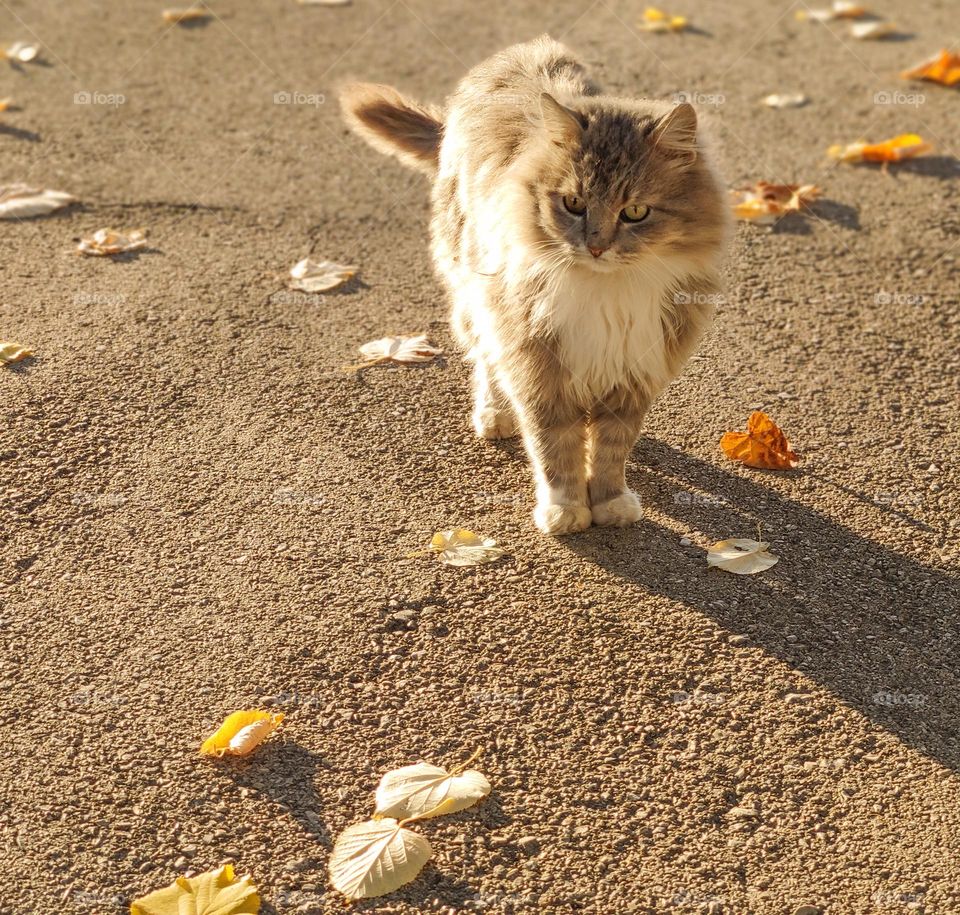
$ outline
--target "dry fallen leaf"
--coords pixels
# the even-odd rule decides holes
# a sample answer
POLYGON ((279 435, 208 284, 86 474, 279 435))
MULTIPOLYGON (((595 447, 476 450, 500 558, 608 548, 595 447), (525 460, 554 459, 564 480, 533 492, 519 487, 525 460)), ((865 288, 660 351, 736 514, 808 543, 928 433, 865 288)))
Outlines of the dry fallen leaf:
POLYGON ((291 281, 288 287, 301 291, 313 293, 326 291, 337 287, 356 275, 358 268, 339 264, 329 261, 314 261, 309 258, 304 258, 292 267, 290 271, 291 281))
POLYGON ((0 365, 7 365, 16 363, 33 355, 32 351, 22 345, 11 342, 0 342, 0 365))
POLYGON ((859 18, 867 13, 867 8, 850 0, 835 0, 831 7, 823 9, 802 9, 797 11, 795 15, 796 19, 823 22, 836 19, 852 19, 859 18))
POLYGON ((96 231, 90 239, 82 239, 78 246, 77 250, 81 253, 92 256, 105 256, 118 254, 143 248, 147 244, 144 230, 133 230, 126 235, 113 229, 105 228, 96 231))
POLYGON ((258 710, 244 710, 229 714, 217 731, 202 743, 200 754, 221 757, 225 755, 243 756, 248 755, 271 733, 277 728, 284 718, 282 713, 273 714, 258 710))
POLYGON ((901 73, 901 77, 907 79, 919 79, 935 82, 950 87, 960 84, 960 55, 944 49, 929 59, 901 73))
POLYGON ((75 201, 73 196, 59 191, 36 189, 24 184, 0 186, 0 219, 9 218, 26 218, 48 214, 66 206, 75 201))
POLYGON ((859 23, 851 23, 849 31, 852 37, 859 40, 870 40, 881 39, 892 36, 897 33, 897 27, 895 23, 887 21, 870 21, 859 23))
POLYGON ((260 904, 260 899, 249 875, 237 879, 232 866, 227 864, 215 870, 191 878, 179 877, 169 886, 151 893, 132 902, 130 908, 131 915, 258 915, 260 904))
POLYGON ((775 93, 765 97, 760 101, 765 106, 776 109, 795 108, 805 106, 809 101, 809 97, 802 93, 775 93))
POLYGON ((419 763, 388 772, 383 776, 376 792, 375 820, 386 817, 404 820, 412 817, 427 818, 454 812, 471 807, 489 794, 491 785, 484 775, 477 770, 466 768, 477 754, 465 763, 449 772, 443 768, 425 763, 419 763))
POLYGON ((759 180, 755 185, 732 192, 734 215, 739 219, 769 226, 787 213, 801 211, 818 198, 822 192, 816 185, 781 185, 759 180))
POLYGON ((431 846, 426 839, 403 826, 403 822, 393 819, 369 820, 347 828, 338 838, 332 851, 329 867, 331 882, 336 889, 352 900, 380 896, 390 892, 414 879, 432 855, 431 846))
POLYGON ((36 44, 21 41, 17 41, 6 49, 2 54, 7 59, 22 63, 30 62, 36 59, 39 53, 40 47, 36 44))
POLYGON ((210 11, 202 7, 191 7, 178 9, 173 8, 162 11, 162 17, 165 23, 170 24, 176 24, 200 21, 211 18, 212 15, 210 11))
POLYGON ((720 446, 727 457, 753 467, 765 469, 790 469, 796 467, 799 459, 798 455, 791 450, 789 443, 781 429, 763 412, 755 410, 748 419, 748 432, 727 432, 721 437, 720 446))
POLYGON ((682 31, 688 27, 689 23, 686 17, 668 14, 656 8, 647 7, 637 27, 642 31, 661 33, 682 31))
POLYGON ((14 105, 13 98, 7 97, 0 100, 0 112, 6 111, 10 109, 14 105))
POLYGON ((738 575, 753 575, 770 568, 779 561, 779 557, 767 552, 769 544, 749 539, 728 539, 714 544, 707 549, 707 562, 709 567, 716 567, 738 575))
POLYGON ((426 334, 413 337, 387 337, 367 343, 359 348, 360 353, 368 360, 366 366, 388 361, 403 363, 420 363, 430 361, 443 352, 427 342, 426 334))
POLYGON ((921 155, 932 150, 932 146, 925 142, 918 134, 904 134, 877 144, 862 142, 846 145, 834 145, 827 150, 829 157, 845 162, 852 163, 868 162, 881 163, 898 162, 921 155))
POLYGON ((471 531, 464 529, 452 529, 435 533, 431 541, 430 550, 439 553, 438 558, 441 563, 453 566, 470 566, 492 562, 502 557, 505 551, 497 546, 493 538, 482 538, 471 531))

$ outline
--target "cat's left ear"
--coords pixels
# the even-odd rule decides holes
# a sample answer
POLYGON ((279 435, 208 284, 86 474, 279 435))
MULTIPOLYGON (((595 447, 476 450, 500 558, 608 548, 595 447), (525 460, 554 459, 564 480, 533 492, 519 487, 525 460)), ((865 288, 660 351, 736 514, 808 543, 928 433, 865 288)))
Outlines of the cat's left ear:
POLYGON ((656 146, 670 156, 686 165, 692 164, 697 159, 697 116, 694 108, 688 103, 680 103, 657 122, 652 134, 656 146))
POLYGON ((579 140, 582 134, 584 126, 578 114, 574 111, 557 102, 549 93, 543 92, 540 97, 540 106, 543 123, 554 138, 562 144, 575 142, 579 140))

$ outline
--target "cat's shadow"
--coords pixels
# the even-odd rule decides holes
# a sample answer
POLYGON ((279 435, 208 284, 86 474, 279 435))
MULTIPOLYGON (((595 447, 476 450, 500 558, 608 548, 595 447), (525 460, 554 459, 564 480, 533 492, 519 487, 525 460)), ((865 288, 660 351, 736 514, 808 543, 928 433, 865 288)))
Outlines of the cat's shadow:
MULTIPOLYGON (((571 552, 616 576, 640 599, 649 594, 659 594, 693 609, 729 631, 747 635, 753 644, 799 671, 906 744, 953 770, 960 770, 960 748, 956 723, 960 715, 960 628, 955 621, 960 604, 960 581, 957 576, 927 565, 846 528, 817 509, 766 487, 769 472, 735 473, 693 458, 661 442, 644 438, 633 454, 638 471, 628 475, 645 503, 681 522, 684 529, 701 532, 704 543, 731 537, 757 537, 758 524, 780 562, 758 576, 739 576, 708 568, 702 548, 682 545, 676 533, 646 519, 627 529, 596 528, 561 541, 571 552)), ((836 496, 861 512, 867 504, 877 511, 877 526, 926 527, 916 516, 925 499, 926 489, 864 493, 839 485, 836 496)))

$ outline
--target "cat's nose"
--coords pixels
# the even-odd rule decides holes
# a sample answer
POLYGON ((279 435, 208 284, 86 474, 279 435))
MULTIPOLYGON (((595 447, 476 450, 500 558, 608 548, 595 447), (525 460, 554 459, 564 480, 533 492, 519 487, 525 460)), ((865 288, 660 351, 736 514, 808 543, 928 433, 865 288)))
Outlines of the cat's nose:
POLYGON ((606 249, 605 247, 598 247, 588 246, 588 250, 594 258, 598 258, 603 254, 606 249))

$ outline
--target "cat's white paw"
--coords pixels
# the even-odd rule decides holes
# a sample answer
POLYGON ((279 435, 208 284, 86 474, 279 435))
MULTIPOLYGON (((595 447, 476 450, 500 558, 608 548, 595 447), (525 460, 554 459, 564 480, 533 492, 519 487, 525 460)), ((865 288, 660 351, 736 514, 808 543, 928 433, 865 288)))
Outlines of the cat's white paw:
POLYGON ((642 511, 640 500, 633 492, 628 490, 609 500, 592 507, 592 518, 594 523, 598 525, 627 526, 641 519, 642 511))
POLYGON ((534 511, 534 518, 536 525, 541 532, 552 535, 560 535, 578 532, 584 530, 591 525, 591 509, 584 505, 567 505, 547 503, 538 503, 534 511))
POLYGON ((515 436, 518 432, 517 422, 513 413, 510 409, 498 409, 490 407, 473 411, 473 422, 475 430, 478 436, 490 440, 503 439, 515 436))

